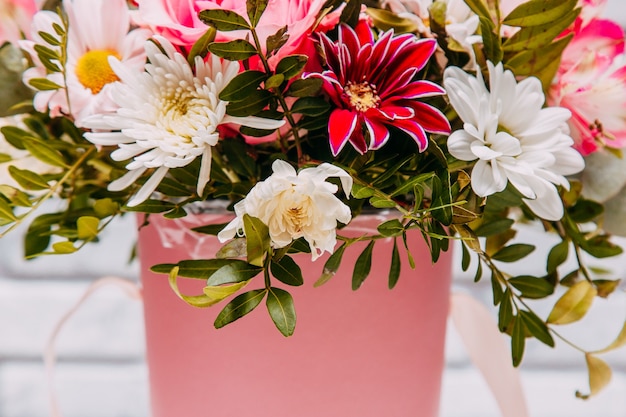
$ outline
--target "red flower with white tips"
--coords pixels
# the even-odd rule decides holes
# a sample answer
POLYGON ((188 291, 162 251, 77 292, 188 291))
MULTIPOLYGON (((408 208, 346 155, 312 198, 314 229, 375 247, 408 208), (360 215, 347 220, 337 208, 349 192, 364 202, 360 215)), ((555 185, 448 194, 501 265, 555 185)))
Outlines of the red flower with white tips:
POLYGON ((437 41, 430 39, 419 39, 413 34, 394 35, 393 31, 383 32, 377 41, 365 22, 361 21, 355 29, 344 24, 340 25, 338 41, 334 42, 324 34, 320 34, 320 42, 329 69, 321 73, 308 73, 305 77, 320 77, 323 81, 323 90, 336 107, 331 113, 329 123, 329 138, 332 152, 335 157, 349 141, 361 155, 368 150, 380 149, 390 137, 389 126, 394 126, 407 134, 415 140, 420 151, 425 150, 429 142, 425 132, 450 134, 450 124, 442 112, 418 99, 445 94, 445 90, 432 82, 415 79, 416 74, 424 67, 435 50, 437 41))

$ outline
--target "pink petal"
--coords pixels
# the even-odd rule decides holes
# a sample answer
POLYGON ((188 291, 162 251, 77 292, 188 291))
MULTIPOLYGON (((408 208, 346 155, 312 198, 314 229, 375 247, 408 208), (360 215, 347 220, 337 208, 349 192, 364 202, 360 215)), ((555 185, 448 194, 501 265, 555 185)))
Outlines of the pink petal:
POLYGON ((426 64, 436 49, 436 41, 433 39, 420 39, 415 42, 409 47, 405 48, 394 58, 400 62, 404 62, 408 63, 418 71, 420 71, 426 64))
POLYGON ((420 152, 422 152, 427 148, 428 144, 428 139, 424 130, 420 124, 412 120, 406 120, 402 119, 400 120, 394 121, 393 126, 398 128, 402 130, 414 139, 418 146, 420 152))
POLYGON ((365 118, 365 123, 369 133, 370 137, 370 144, 369 148, 373 150, 379 149, 383 145, 387 142, 390 136, 390 133, 387 127, 383 124, 376 121, 365 118))
POLYGON ((350 137, 354 134, 357 123, 358 117, 357 113, 351 112, 350 110, 338 109, 331 113, 329 120, 329 139, 333 156, 337 156, 344 146, 350 137))
MULTIPOLYGON (((404 119, 409 119, 415 117, 415 111, 411 108, 406 106, 398 105, 394 105, 391 103, 387 104, 383 103, 383 105, 378 108, 379 113, 385 118, 389 120, 404 119)), ((373 109, 369 109, 368 111, 375 110, 373 109)))
POLYGON ((415 111, 415 119, 423 128, 425 130, 432 133, 450 134, 451 129, 449 121, 441 111, 427 104, 411 100, 410 105, 415 111))
MULTIPOLYGON (((435 96, 445 94, 445 90, 440 86, 429 81, 418 81, 416 82, 410 83, 393 91, 393 98, 396 99, 400 98, 403 99, 414 99, 435 96)), ((387 90, 380 95, 382 99, 386 98, 388 92, 387 90)))
POLYGON ((361 128, 361 123, 357 123, 358 125, 349 138, 350 142, 353 146, 360 154, 364 154, 368 149, 363 132, 361 128))
POLYGON ((360 19, 354 29, 357 35, 361 45, 370 44, 374 44, 374 35, 366 19, 360 19))

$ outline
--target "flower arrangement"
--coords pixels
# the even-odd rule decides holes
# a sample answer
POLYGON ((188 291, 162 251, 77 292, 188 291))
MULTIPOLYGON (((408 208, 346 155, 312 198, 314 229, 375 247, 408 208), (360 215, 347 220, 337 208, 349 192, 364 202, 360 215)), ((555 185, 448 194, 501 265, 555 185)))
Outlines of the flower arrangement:
MULTIPOLYGON (((261 302, 249 294, 268 296, 273 280, 300 286, 304 277, 292 254, 305 251, 315 260, 327 252, 318 286, 333 277, 345 249, 357 241, 369 242, 354 268, 352 287, 356 290, 368 276, 372 248, 380 237, 396 241, 388 285, 393 288, 400 266, 416 268, 406 241, 406 233, 422 233, 435 263, 453 240, 461 241, 463 269, 475 268, 477 281, 489 274, 501 332, 510 334, 513 365, 521 363, 527 337, 554 346, 558 326, 582 319, 596 297, 608 297, 621 284, 586 266, 582 253, 601 259, 622 253, 610 235, 625 232, 610 206, 626 184, 621 149, 626 143, 626 117, 624 32, 616 23, 600 18, 604 0, 435 0, 384 0, 380 2, 303 0, 180 1, 68 0, 60 2, 3 1, 11 25, 2 23, 2 124, 0 200, 0 237, 26 222, 25 257, 71 253, 98 239, 99 233, 117 216, 133 211, 174 218, 186 216, 200 202, 225 201, 234 212, 231 223, 200 227, 194 231, 216 235, 225 245, 220 258, 156 265, 152 270, 167 274, 174 291, 179 275, 207 280, 203 295, 183 298, 196 307, 225 303, 231 321, 242 318, 261 302), (534 252, 534 244, 512 243, 518 223, 537 222, 561 241, 549 250, 544 276, 512 275, 505 266, 534 252), (396 210, 398 217, 379 224, 377 232, 350 239, 341 230, 355 217, 372 210, 396 210), (550 297, 560 288, 562 293, 545 319, 536 314, 526 301, 550 297), (50 198, 64 203, 61 210, 41 214, 37 209, 50 198), (565 271, 564 264, 571 252, 578 267, 565 271), (192 266, 201 263, 204 269, 199 277, 192 266), (262 289, 247 290, 261 281, 262 289)), ((590 372, 591 395, 608 383, 610 369, 597 355, 626 344, 626 327, 607 349, 584 353, 590 372)), ((275 292, 277 309, 268 308, 278 330, 288 337, 294 331, 296 306, 288 291, 275 292)))

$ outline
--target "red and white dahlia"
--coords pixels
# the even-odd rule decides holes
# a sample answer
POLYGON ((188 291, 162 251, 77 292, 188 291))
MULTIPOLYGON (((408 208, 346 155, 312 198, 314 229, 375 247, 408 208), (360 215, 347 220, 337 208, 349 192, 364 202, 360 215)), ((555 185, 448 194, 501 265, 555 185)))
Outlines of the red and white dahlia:
POLYGON ((425 132, 450 134, 450 124, 442 112, 428 104, 418 101, 418 99, 445 94, 445 90, 432 82, 415 79, 416 75, 426 64, 436 49, 436 41, 432 39, 419 39, 413 34, 394 35, 393 31, 383 32, 376 41, 374 35, 365 22, 361 21, 355 29, 343 24, 339 26, 338 39, 335 43, 324 34, 320 34, 320 42, 329 69, 320 73, 308 73, 305 77, 317 77, 323 79, 323 90, 336 107, 331 113, 329 123, 329 138, 332 152, 335 157, 349 141, 361 155, 368 150, 378 149, 387 142, 390 136, 389 126, 393 126, 407 134, 415 140, 420 151, 425 150, 429 142, 425 132))

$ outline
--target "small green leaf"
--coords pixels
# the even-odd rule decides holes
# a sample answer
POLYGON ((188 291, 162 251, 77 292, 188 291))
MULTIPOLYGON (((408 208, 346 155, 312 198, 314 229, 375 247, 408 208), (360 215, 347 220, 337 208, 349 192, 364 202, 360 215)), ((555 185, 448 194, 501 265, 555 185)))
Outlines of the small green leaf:
POLYGON ((512 227, 515 222, 513 219, 505 218, 503 219, 486 222, 482 224, 475 230, 475 235, 483 237, 487 237, 502 233, 508 230, 512 227))
POLYGON ((558 266, 562 265, 567 259, 569 251, 569 242, 565 240, 558 244, 553 247, 550 251, 547 260, 547 273, 549 274, 556 273, 558 266))
POLYGON ((403 195, 413 191, 413 190, 416 185, 422 184, 434 177, 434 173, 424 173, 412 178, 405 182, 391 194, 391 198, 399 195, 403 195))
POLYGON ((389 289, 393 289, 397 283, 400 276, 401 266, 400 258, 397 243, 397 239, 394 239, 394 246, 393 246, 391 262, 389 275, 388 286, 389 289))
POLYGON ((8 169, 11 176, 20 186, 27 190, 42 190, 49 189, 49 186, 47 182, 43 177, 38 174, 28 170, 18 168, 12 165, 8 169))
POLYGON ((399 219, 392 219, 384 222, 380 224, 377 228, 378 232, 383 236, 389 237, 394 236, 400 235, 404 231, 404 227, 399 219))
POLYGON ((547 24, 558 20, 571 11, 577 5, 577 0, 532 0, 522 3, 506 16, 502 23, 507 25, 523 27, 547 24))
POLYGON ((212 304, 215 304, 221 301, 235 293, 247 285, 250 281, 239 282, 225 285, 215 286, 207 286, 203 288, 203 294, 211 299, 212 304))
POLYGON ((248 314, 256 308, 264 298, 267 291, 266 289, 257 289, 239 295, 229 302, 218 315, 215 320, 214 323, 215 328, 221 328, 248 314))
POLYGON ((525 50, 531 50, 543 47, 550 44, 554 39, 573 23, 577 16, 579 15, 580 9, 576 9, 571 11, 562 17, 557 21, 551 21, 545 24, 526 27, 517 32, 502 45, 505 52, 517 52, 525 50))
POLYGON ((569 208, 568 209, 568 213, 572 220, 578 223, 583 223, 593 221, 597 217, 603 213, 604 207, 599 203, 581 198, 577 201, 575 205, 569 208))
POLYGON ((257 55, 257 50, 251 43, 243 39, 238 39, 226 42, 216 42, 209 44, 208 48, 211 53, 225 59, 232 61, 241 61, 257 55))
POLYGON ((53 166, 62 167, 67 167, 67 164, 64 158, 60 152, 54 149, 42 141, 29 138, 24 138, 23 144, 32 156, 45 163, 53 166))
POLYGON ((546 323, 541 320, 537 315, 533 313, 528 311, 520 310, 519 314, 526 328, 532 336, 539 340, 548 346, 553 347, 555 346, 554 340, 550 333, 546 323))
POLYGON ((416 32, 418 28, 416 23, 412 20, 408 18, 400 16, 388 10, 378 8, 368 7, 365 11, 373 20, 375 27, 385 31, 393 29, 395 33, 409 33, 416 32))
POLYGON ((15 221, 18 219, 17 218, 14 214, 11 206, 2 198, 0 198, 0 218, 2 219, 6 219, 11 221, 15 221))
POLYGON ((265 83, 265 87, 266 89, 279 88, 285 79, 284 75, 282 74, 275 74, 271 76, 270 76, 265 83))
POLYGON ((247 0, 246 3, 247 13, 252 27, 256 27, 262 15, 266 9, 268 4, 268 0, 247 0))
POLYGON ((492 271, 491 278, 492 290, 493 302, 494 306, 496 306, 501 303, 504 292, 501 284, 496 273, 492 271))
POLYGON ((38 31, 38 35, 47 43, 53 46, 60 46, 61 42, 56 38, 52 35, 46 32, 42 31, 38 31))
POLYGON ((491 17, 488 7, 484 0, 464 0, 468 7, 469 6, 472 11, 480 17, 492 18, 491 17))
POLYGON ((372 253, 375 241, 371 240, 368 244, 364 250, 359 256, 356 261, 353 273, 352 282, 352 290, 356 290, 361 287, 361 286, 369 274, 371 270, 372 257, 372 253))
POLYGON ((111 199, 109 198, 104 198, 95 201, 93 208, 95 213, 100 219, 108 217, 113 215, 117 213, 119 209, 119 204, 111 199))
POLYGON ((284 336, 288 337, 292 335, 295 329, 296 321, 296 314, 291 294, 284 290, 275 287, 271 287, 268 292, 268 295, 266 301, 266 305, 271 318, 278 329, 284 336))
POLYGON ((262 82, 266 80, 267 76, 264 72, 253 70, 248 70, 240 73, 232 79, 229 83, 219 94, 219 98, 224 101, 235 102, 247 100, 249 95, 258 89, 262 82))
POLYGON ((327 101, 320 97, 301 97, 292 105, 291 109, 292 113, 296 113, 301 114, 308 116, 314 117, 322 115, 330 109, 330 105, 327 101))
MULTIPOLYGON (((176 265, 178 269, 177 274, 184 277, 207 280, 218 270, 224 266, 236 260, 218 259, 211 259, 209 260, 185 260, 181 261, 176 265)), ((158 273, 169 273, 171 270, 171 264, 160 264, 152 267, 151 270, 158 273)))
POLYGON ((62 242, 58 242, 53 244, 52 247, 55 253, 62 254, 68 254, 76 252, 77 250, 74 246, 72 242, 68 241, 64 241, 62 242))
POLYGON ((614 280, 598 279, 592 281, 598 292, 598 296, 603 297, 601 298, 606 298, 616 290, 621 282, 621 279, 614 280))
POLYGON ((308 78, 306 79, 298 79, 293 81, 289 86, 287 90, 286 95, 294 97, 308 97, 317 95, 321 89, 323 82, 323 80, 319 78, 308 78))
POLYGON ((363 199, 372 197, 375 193, 377 191, 373 188, 368 187, 359 185, 360 184, 353 184, 351 195, 357 199, 363 199))
POLYGON ((580 320, 587 312, 591 306, 594 298, 597 292, 594 286, 585 279, 571 286, 567 291, 556 303, 549 315, 547 322, 554 324, 568 324, 580 320))
POLYGON ((51 81, 45 78, 33 78, 28 81, 28 84, 34 88, 40 91, 44 91, 57 90, 63 88, 62 86, 51 81))
POLYGON ((288 26, 284 26, 277 31, 277 32, 272 35, 268 36, 266 42, 266 53, 270 56, 274 52, 282 47, 287 41, 289 37, 287 33, 288 26))
POLYGON ((227 263, 211 273, 211 274, 207 280, 207 286, 217 286, 225 284, 229 284, 242 282, 246 282, 261 272, 263 268, 249 264, 242 260, 230 259, 227 263))
POLYGON ((612 372, 610 367, 604 361, 589 353, 585 353, 585 357, 588 370, 589 378, 590 394, 583 394, 578 391, 577 390, 576 395, 578 398, 587 399, 595 395, 608 385, 612 377, 612 372))
POLYGON ((263 223, 260 219, 244 214, 243 218, 244 230, 247 241, 247 257, 248 263, 257 266, 263 266, 265 255, 270 246, 270 239, 268 226, 263 223))
POLYGON ((554 286, 545 279, 531 276, 519 276, 508 279, 508 282, 515 288, 520 291, 522 297, 526 298, 535 299, 545 298, 554 292, 554 286))
POLYGON ((89 216, 81 216, 77 221, 77 226, 78 238, 82 240, 91 240, 97 237, 99 230, 99 219, 95 217, 89 216))
POLYGON ((519 260, 525 257, 534 251, 535 246, 526 244, 513 244, 499 250, 498 252, 492 255, 492 259, 503 262, 514 262, 519 260))
POLYGON ((297 263, 289 256, 285 255, 278 262, 272 261, 270 265, 272 275, 280 281, 288 285, 295 286, 299 286, 304 283, 301 270, 297 263))
POLYGON ((269 103, 271 96, 272 96, 270 92, 263 90, 257 90, 250 94, 245 100, 237 102, 230 102, 227 106, 227 113, 232 116, 241 117, 245 117, 257 114, 265 108, 269 103))
POLYGON ((149 199, 140 204, 136 206, 131 207, 125 206, 124 210, 129 211, 133 211, 147 213, 161 213, 169 211, 175 208, 177 206, 173 203, 159 200, 149 199))
POLYGON ((278 74, 283 74, 286 79, 290 79, 298 75, 302 71, 308 60, 308 57, 305 55, 290 55, 281 59, 277 65, 275 72, 278 74))
POLYGON ((508 288, 504 293, 499 307, 498 320, 498 327, 501 332, 507 332, 511 323, 513 319, 513 315, 512 294, 508 288))
POLYGON ((219 9, 212 9, 208 10, 204 10, 199 12, 198 16, 200 20, 206 24, 214 27, 219 31, 249 30, 251 28, 247 21, 242 16, 231 10, 219 9))
POLYGON ((208 54, 208 48, 209 44, 213 42, 215 38, 216 34, 216 29, 213 27, 209 27, 205 33, 194 43, 187 57, 189 65, 193 67, 195 64, 195 57, 199 56, 203 58, 208 54))
POLYGON ((373 207, 378 208, 394 208, 396 207, 396 203, 392 200, 389 199, 385 197, 375 196, 374 196, 370 198, 369 202, 373 207))
POLYGON ((346 244, 344 243, 335 250, 333 254, 329 257, 324 266, 323 272, 319 279, 314 283, 314 287, 318 287, 329 281, 332 278, 339 268, 341 261, 343 255, 346 248, 346 244))
POLYGON ((204 234, 212 235, 216 236, 228 223, 223 223, 219 224, 211 224, 203 226, 192 228, 193 231, 196 232, 204 234))
POLYGON ((525 349, 525 345, 526 329, 523 321, 518 315, 514 321, 511 337, 511 349, 513 365, 516 367, 521 363, 525 349))

